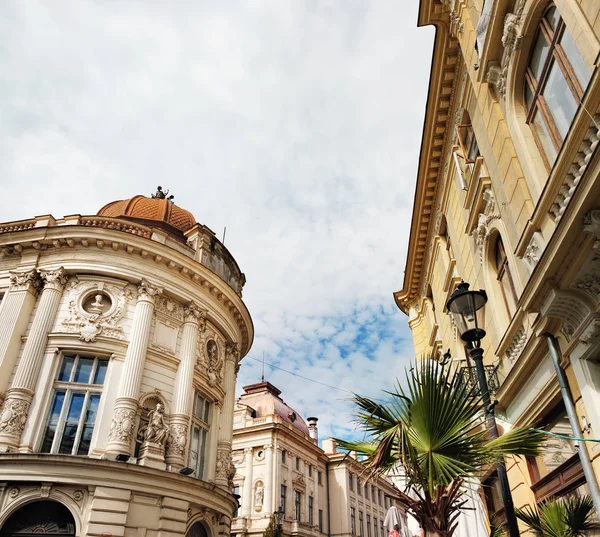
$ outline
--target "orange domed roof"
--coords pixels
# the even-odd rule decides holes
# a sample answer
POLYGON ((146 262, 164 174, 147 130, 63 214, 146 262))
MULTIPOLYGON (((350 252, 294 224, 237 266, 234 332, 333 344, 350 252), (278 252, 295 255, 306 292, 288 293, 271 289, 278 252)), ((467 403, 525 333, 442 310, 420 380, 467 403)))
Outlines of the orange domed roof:
POLYGON ((170 227, 181 232, 185 232, 192 228, 196 223, 194 216, 188 211, 179 207, 166 197, 156 197, 148 198, 140 194, 129 199, 110 202, 98 211, 98 216, 118 218, 124 218, 134 220, 150 225, 158 225, 161 227, 170 227))

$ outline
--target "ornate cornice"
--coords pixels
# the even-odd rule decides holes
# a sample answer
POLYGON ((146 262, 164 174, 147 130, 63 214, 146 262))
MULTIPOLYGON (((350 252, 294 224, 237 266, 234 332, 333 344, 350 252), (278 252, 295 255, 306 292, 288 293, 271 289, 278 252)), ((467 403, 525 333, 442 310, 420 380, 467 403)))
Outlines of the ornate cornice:
MULTIPOLYGON (((404 283, 401 291, 394 293, 394 297, 399 308, 407 313, 409 305, 419 294, 419 289, 425 270, 428 254, 427 250, 434 230, 436 201, 438 197, 438 186, 443 183, 444 163, 447 158, 445 149, 452 138, 453 126, 453 117, 452 110, 455 105, 455 100, 457 75, 461 65, 459 44, 457 40, 448 34, 448 24, 436 24, 437 29, 435 41, 429 89, 419 163, 404 283)), ((429 21, 430 25, 436 21, 429 21)))

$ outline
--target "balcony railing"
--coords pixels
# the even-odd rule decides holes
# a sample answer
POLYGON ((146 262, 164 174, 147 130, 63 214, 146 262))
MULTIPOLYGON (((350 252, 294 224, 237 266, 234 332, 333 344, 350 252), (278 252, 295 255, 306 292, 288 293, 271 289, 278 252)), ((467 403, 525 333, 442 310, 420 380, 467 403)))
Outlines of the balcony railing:
MULTIPOLYGON (((466 384, 469 389, 474 389, 478 388, 478 383, 476 367, 474 366, 465 366, 460 368, 460 379, 461 383, 466 384)), ((498 392, 500 385, 497 373, 497 368, 492 365, 484 365, 489 391, 492 396, 498 392)))

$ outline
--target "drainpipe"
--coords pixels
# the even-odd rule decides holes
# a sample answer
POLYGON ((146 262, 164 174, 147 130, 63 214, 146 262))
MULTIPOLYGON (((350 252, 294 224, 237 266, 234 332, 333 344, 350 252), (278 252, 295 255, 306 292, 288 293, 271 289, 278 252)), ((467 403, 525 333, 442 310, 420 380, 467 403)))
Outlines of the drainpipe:
MULTIPOLYGON (((568 384, 564 369, 560 366, 560 350, 556 338, 550 334, 546 334, 547 341, 550 355, 552 359, 556 373, 562 397, 573 433, 573 437, 580 438, 582 433, 578 420, 576 410, 568 384)), ((575 441, 583 471, 593 502, 596 512, 600 514, 600 491, 588 452, 584 441, 579 440, 575 441)))

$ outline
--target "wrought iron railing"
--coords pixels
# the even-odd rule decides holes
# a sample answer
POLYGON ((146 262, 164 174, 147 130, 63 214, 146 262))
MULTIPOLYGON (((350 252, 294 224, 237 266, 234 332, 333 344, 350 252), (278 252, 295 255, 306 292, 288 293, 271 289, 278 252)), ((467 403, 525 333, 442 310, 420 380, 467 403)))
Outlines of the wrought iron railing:
MULTIPOLYGON (((469 389, 478 389, 478 381, 476 367, 474 366, 465 366, 460 368, 460 379, 462 383, 466 384, 469 389)), ((492 365, 484 365, 490 395, 494 395, 498 392, 500 385, 496 367, 492 365)))

